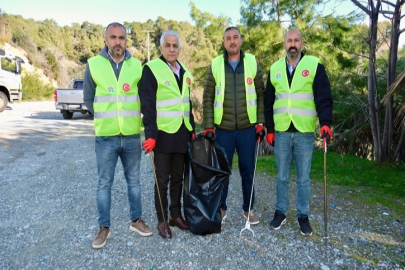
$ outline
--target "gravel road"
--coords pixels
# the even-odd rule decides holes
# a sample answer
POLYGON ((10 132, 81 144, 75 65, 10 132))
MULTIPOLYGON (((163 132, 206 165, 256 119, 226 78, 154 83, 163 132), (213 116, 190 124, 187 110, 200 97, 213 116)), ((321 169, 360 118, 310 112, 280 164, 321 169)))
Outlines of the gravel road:
POLYGON ((328 243, 324 243, 323 196, 323 187, 313 182, 310 219, 314 230, 313 238, 303 238, 299 232, 295 217, 294 180, 291 184, 291 206, 286 225, 276 232, 269 229, 268 224, 274 212, 275 175, 256 174, 256 209, 261 221, 259 225, 253 226, 254 236, 250 232, 239 233, 245 224, 241 208, 242 195, 238 172, 234 170, 230 180, 230 192, 228 198, 228 218, 220 234, 200 236, 174 228, 172 240, 164 240, 158 234, 156 228, 157 221, 153 201, 153 188, 154 180, 149 157, 142 154, 141 168, 143 219, 154 229, 151 237, 141 237, 129 230, 129 213, 124 175, 121 164, 117 166, 112 202, 112 235, 104 249, 93 250, 90 243, 98 230, 96 204, 97 173, 94 146, 93 118, 88 115, 75 114, 71 120, 65 120, 59 112, 55 110, 53 102, 29 102, 10 105, 0 116, 0 269, 295 269, 405 269, 405 239, 403 232, 405 216, 399 216, 380 205, 368 205, 360 200, 348 199, 341 194, 357 190, 343 190, 337 187, 329 187, 329 201, 328 220, 328 243))

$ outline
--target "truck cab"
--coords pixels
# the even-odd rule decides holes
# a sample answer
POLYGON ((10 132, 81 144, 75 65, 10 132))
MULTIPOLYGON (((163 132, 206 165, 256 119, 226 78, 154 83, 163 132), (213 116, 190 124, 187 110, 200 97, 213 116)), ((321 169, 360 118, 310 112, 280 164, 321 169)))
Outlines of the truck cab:
POLYGON ((21 72, 21 66, 24 62, 23 59, 10 53, 8 53, 4 50, 0 49, 0 112, 5 110, 9 102, 11 103, 15 100, 21 101, 22 97, 22 93, 21 72))

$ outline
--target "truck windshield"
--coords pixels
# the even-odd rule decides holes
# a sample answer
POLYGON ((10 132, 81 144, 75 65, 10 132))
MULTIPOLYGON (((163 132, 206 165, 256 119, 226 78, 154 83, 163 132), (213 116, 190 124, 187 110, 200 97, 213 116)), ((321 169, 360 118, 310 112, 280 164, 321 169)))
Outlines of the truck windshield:
POLYGON ((83 81, 75 81, 73 87, 73 89, 83 89, 83 81))
POLYGON ((1 60, 1 69, 12 72, 14 72, 15 74, 16 70, 16 62, 13 60, 9 60, 3 57, 0 58, 1 60))

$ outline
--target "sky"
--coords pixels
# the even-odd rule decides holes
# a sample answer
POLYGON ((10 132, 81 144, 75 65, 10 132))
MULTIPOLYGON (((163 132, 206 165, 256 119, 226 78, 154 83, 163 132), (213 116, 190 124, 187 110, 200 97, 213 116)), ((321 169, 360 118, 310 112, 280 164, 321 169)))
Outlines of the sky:
MULTIPOLYGON (((1 0, 0 5, 0 9, 7 14, 20 15, 25 19, 32 18, 37 21, 41 21, 47 19, 54 19, 59 26, 70 25, 75 22, 80 24, 85 21, 106 26, 111 22, 145 22, 149 19, 156 20, 159 15, 167 20, 186 21, 193 23, 190 14, 190 0, 1 0)), ((210 13, 215 16, 223 15, 232 18, 232 25, 240 24, 240 14, 241 0, 192 0, 199 11, 210 13)), ((324 14, 334 13, 340 15, 348 14, 357 8, 348 0, 336 7, 336 1, 329 1, 329 5, 324 10, 324 14)), ((405 44, 405 32, 400 37, 400 47, 405 44)), ((405 23, 402 23, 401 28, 405 28, 405 23)))

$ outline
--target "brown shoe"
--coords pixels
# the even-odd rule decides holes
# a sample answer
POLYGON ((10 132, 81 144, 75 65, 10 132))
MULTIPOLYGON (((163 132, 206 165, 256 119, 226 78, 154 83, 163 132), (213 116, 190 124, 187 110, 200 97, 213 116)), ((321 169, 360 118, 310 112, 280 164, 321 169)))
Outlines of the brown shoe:
POLYGON ((181 217, 175 218, 170 217, 169 220, 169 225, 173 227, 174 226, 175 226, 182 230, 189 230, 188 225, 184 219, 180 216, 181 217))
POLYGON ((92 246, 93 248, 98 249, 103 248, 106 244, 106 239, 110 237, 110 229, 103 226, 101 226, 98 232, 93 241, 92 246))
MULTIPOLYGON (((251 225, 255 225, 259 223, 259 219, 255 213, 254 210, 250 210, 249 220, 251 225)), ((244 216, 247 220, 248 214, 249 212, 244 212, 244 216)))
POLYGON ((222 217, 221 222, 223 224, 227 216, 227 211, 222 209, 220 209, 221 215, 221 219, 222 217))
POLYGON ((160 236, 165 239, 168 238, 172 238, 172 234, 168 223, 166 222, 167 223, 162 222, 158 222, 157 228, 160 236))
POLYGON ((137 221, 136 222, 132 221, 129 228, 130 230, 138 233, 139 235, 144 236, 148 236, 152 235, 152 229, 148 226, 146 224, 143 220, 139 217, 137 221))

